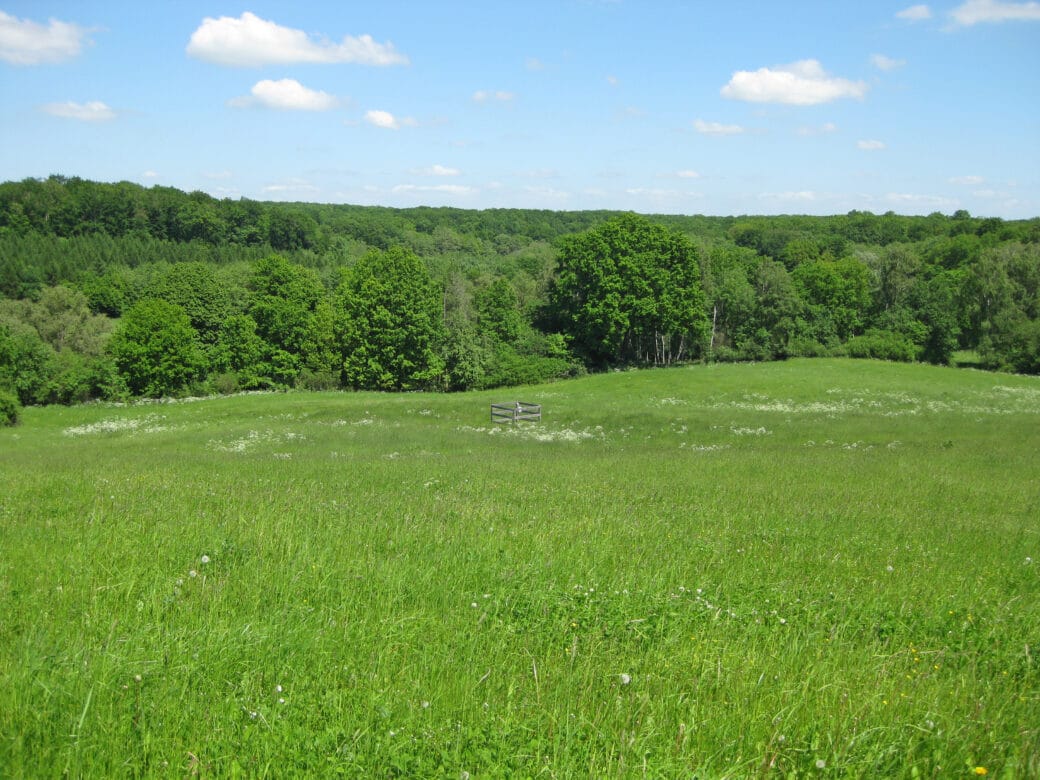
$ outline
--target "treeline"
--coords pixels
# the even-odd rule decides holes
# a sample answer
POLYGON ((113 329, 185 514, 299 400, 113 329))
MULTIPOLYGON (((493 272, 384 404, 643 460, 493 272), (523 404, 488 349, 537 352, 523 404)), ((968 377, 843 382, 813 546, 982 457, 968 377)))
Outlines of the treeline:
POLYGON ((218 200, 201 193, 53 177, 0 184, 0 386, 24 404, 293 386, 398 389, 469 389, 539 381, 617 365, 667 364, 687 360, 766 360, 798 355, 846 355, 948 363, 956 350, 972 350, 983 367, 1040 373, 1040 220, 975 219, 965 212, 917 217, 859 212, 829 217, 638 217, 613 213, 518 210, 406 209, 218 200))

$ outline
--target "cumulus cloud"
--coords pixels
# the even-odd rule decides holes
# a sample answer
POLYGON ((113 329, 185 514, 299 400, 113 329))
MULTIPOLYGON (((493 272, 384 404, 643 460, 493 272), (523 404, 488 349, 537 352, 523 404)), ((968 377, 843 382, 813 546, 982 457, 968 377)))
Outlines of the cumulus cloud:
POLYGON ((864 98, 869 85, 862 81, 853 81, 828 75, 817 60, 809 59, 790 64, 759 69, 755 71, 737 71, 721 91, 722 96, 731 99, 762 103, 777 103, 793 105, 815 105, 843 98, 864 98))
POLYGON ((507 102, 514 100, 515 94, 511 92, 499 90, 498 91, 478 90, 472 96, 473 101, 479 103, 484 103, 492 101, 507 102))
POLYGON ((920 4, 911 6, 896 13, 896 17, 908 21, 921 21, 929 19, 933 16, 929 5, 920 4))
POLYGON ((50 19, 46 25, 26 19, 20 19, 0 11, 0 60, 16 65, 31 65, 62 62, 78 55, 87 39, 89 30, 73 23, 50 19))
POLYGON ((415 126, 418 124, 416 120, 410 117, 398 118, 389 112, 381 110, 369 110, 364 114, 364 119, 367 123, 379 128, 395 130, 399 129, 403 126, 415 126))
POLYGON ((1040 21, 1040 2, 1005 2, 1001 0, 968 0, 953 10, 951 16, 956 24, 962 26, 970 26, 980 23, 993 23, 1009 21, 1040 21))
POLYGON ((857 147, 862 150, 869 151, 874 151, 886 149, 886 145, 882 141, 876 140, 859 140, 857 143, 857 147))
POLYGON ((81 121, 94 122, 107 121, 116 118, 116 112, 102 101, 91 101, 84 104, 68 101, 69 102, 49 103, 41 106, 41 110, 53 116, 81 121))
POLYGON ((244 12, 241 17, 206 18, 193 33, 186 48, 188 55, 206 61, 225 66, 248 67, 276 64, 307 63, 353 63, 377 66, 401 65, 409 63, 408 58, 396 51, 392 43, 377 43, 370 35, 346 36, 338 44, 323 37, 315 38, 301 30, 285 27, 259 17, 249 12, 244 12))
POLYGON ((322 91, 312 90, 293 79, 282 79, 277 81, 263 80, 254 85, 249 96, 244 96, 232 99, 229 104, 234 107, 244 108, 256 106, 280 110, 315 111, 327 111, 340 105, 339 99, 322 91))
POLYGON ((883 71, 891 71, 899 68, 906 64, 905 60, 894 59, 881 54, 875 54, 871 55, 871 63, 877 68, 883 71))
POLYGON ((409 172, 415 175, 445 177, 452 177, 461 175, 461 171, 455 168, 447 167, 439 164, 435 164, 429 167, 413 169, 409 172))
POLYGON ((948 179, 948 182, 952 184, 963 185, 978 185, 984 183, 984 177, 975 175, 968 175, 964 176, 952 177, 948 179))
POLYGON ((738 125, 729 125, 717 122, 708 122, 701 119, 698 119, 693 121, 693 126, 696 131, 702 134, 723 136, 740 134, 746 131, 744 128, 738 125))

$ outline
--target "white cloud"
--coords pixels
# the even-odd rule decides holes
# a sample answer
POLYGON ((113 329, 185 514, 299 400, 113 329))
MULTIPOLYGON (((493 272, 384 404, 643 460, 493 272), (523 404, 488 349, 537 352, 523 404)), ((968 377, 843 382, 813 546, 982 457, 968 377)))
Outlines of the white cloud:
POLYGON ((449 177, 459 176, 462 172, 455 168, 447 167, 439 164, 435 164, 429 167, 414 169, 408 171, 414 175, 449 177))
POLYGON ((319 191, 316 186, 307 182, 298 180, 294 180, 287 183, 269 185, 262 188, 262 192, 266 194, 278 195, 305 194, 315 193, 319 191))
POLYGON ((309 89, 293 79, 282 79, 277 81, 263 80, 254 85, 249 96, 238 97, 229 101, 229 105, 240 108, 258 106, 279 110, 324 111, 337 107, 340 103, 339 99, 322 91, 309 89))
POLYGON ((619 79, 613 75, 609 75, 605 78, 609 86, 616 87, 619 85, 619 79))
POLYGON ((82 104, 70 101, 61 103, 51 103, 41 106, 41 110, 53 116, 91 122, 107 121, 116 118, 116 112, 102 101, 92 101, 82 104))
POLYGON ((541 71, 545 69, 545 65, 539 58, 531 57, 526 60, 525 65, 526 69, 530 71, 541 71))
POLYGON ((146 179, 154 179, 159 177, 161 175, 157 172, 152 170, 148 170, 143 172, 142 177, 146 179))
POLYGON ((758 197, 764 200, 778 200, 788 202, 808 202, 815 201, 818 197, 816 192, 812 191, 786 191, 775 193, 761 193, 758 197))
POLYGON ((843 98, 863 98, 869 86, 864 82, 832 77, 827 74, 817 60, 810 59, 771 68, 761 68, 756 71, 737 71, 721 91, 722 96, 731 99, 763 103, 778 103, 794 105, 815 105, 843 98))
POLYGON ((680 178, 687 179, 693 179, 700 178, 700 173, 694 170, 685 169, 683 170, 677 171, 675 175, 680 178))
POLYGON ((956 24, 963 26, 970 26, 980 23, 992 23, 1010 21, 1040 21, 1040 2, 1029 2, 1019 3, 1000 0, 968 0, 953 10, 951 16, 956 24))
POLYGON ((981 184, 985 181, 984 177, 975 175, 952 177, 948 179, 948 182, 952 184, 963 185, 968 185, 972 186, 981 184))
POLYGON ((708 135, 718 135, 722 136, 740 134, 746 131, 744 128, 738 125, 728 125, 717 122, 707 122, 701 119, 698 119, 693 121, 693 127, 697 132, 708 135))
POLYGON ((395 193, 440 193, 456 195, 467 195, 476 193, 479 191, 473 187, 462 185, 424 185, 400 184, 393 187, 391 191, 395 193))
POLYGON ((803 136, 814 136, 824 134, 830 134, 838 131, 837 125, 831 122, 827 122, 820 126, 804 126, 797 129, 797 134, 803 136))
POLYGON ((959 201, 955 199, 940 196, 913 194, 907 193, 889 193, 884 196, 884 200, 890 203, 900 205, 904 205, 908 204, 935 208, 944 207, 955 207, 959 206, 959 201))
POLYGON ((368 110, 364 116, 364 120, 368 123, 378 128, 397 130, 404 126, 415 127, 418 123, 413 117, 405 117, 399 119, 389 112, 381 110, 368 110))
POLYGON ((357 37, 346 35, 339 44, 324 38, 314 38, 301 30, 284 27, 245 11, 241 17, 205 18, 192 35, 186 49, 190 56, 220 65, 246 67, 273 64, 308 63, 353 63, 378 66, 408 64, 408 58, 396 51, 392 43, 377 44, 368 34, 357 37))
POLYGON ((75 24, 52 19, 45 25, 26 19, 20 19, 0 11, 0 60, 16 65, 31 65, 62 62, 78 55, 87 39, 88 30, 75 24))
POLYGON ((880 140, 860 140, 856 143, 858 148, 865 151, 874 151, 886 149, 886 145, 880 140))
POLYGON ((896 17, 908 21, 922 21, 932 18, 932 12, 928 5, 920 4, 911 6, 896 13, 896 17))
POLYGON ((506 102, 512 101, 515 97, 514 93, 501 90, 497 91, 477 90, 472 97, 473 101, 479 103, 483 103, 491 101, 506 102))
POLYGON ((871 61, 874 66, 883 71, 891 71, 899 68, 906 64, 905 60, 894 59, 881 54, 872 54, 871 61))

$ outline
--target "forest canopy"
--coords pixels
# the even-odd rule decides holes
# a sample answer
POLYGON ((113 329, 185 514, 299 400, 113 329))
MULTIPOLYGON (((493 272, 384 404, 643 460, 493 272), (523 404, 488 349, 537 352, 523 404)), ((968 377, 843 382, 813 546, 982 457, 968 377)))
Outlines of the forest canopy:
POLYGON ((794 215, 717 217, 512 209, 394 208, 220 199, 198 192, 54 176, 0 184, 0 393, 28 404, 290 387, 459 390, 535 382, 621 365, 660 365, 691 360, 770 360, 794 356, 843 355, 946 364, 960 351, 985 368, 1040 374, 1040 219, 1014 221, 973 217, 966 212, 912 216, 859 212, 823 217, 794 215))

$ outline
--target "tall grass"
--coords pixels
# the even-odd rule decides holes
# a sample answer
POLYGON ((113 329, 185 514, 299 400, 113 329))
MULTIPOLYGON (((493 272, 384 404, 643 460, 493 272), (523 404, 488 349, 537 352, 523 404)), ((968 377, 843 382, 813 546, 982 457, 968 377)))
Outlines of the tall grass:
POLYGON ((857 361, 795 361, 609 374, 519 391, 462 395, 288 394, 135 406, 26 409, 22 426, 0 432, 0 773, 12 776, 143 776, 716 777, 782 776, 865 777, 1035 776, 1040 773, 1040 683, 1035 658, 1040 639, 1040 383, 1031 378, 857 361), (544 407, 542 424, 492 428, 487 403, 517 394, 544 407))

